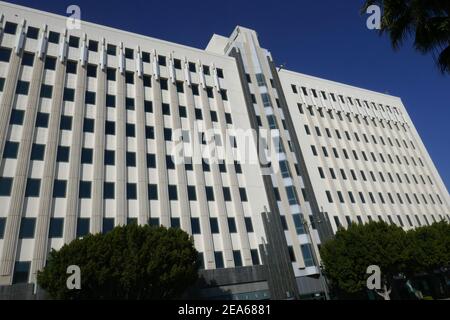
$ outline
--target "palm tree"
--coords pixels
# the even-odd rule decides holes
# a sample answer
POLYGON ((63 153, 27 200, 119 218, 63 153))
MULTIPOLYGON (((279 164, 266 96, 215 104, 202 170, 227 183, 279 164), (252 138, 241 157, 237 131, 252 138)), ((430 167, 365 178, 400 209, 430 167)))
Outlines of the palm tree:
POLYGON ((363 14, 370 5, 377 5, 383 9, 383 14, 381 20, 381 25, 380 34, 386 33, 389 35, 393 48, 397 49, 402 45, 404 40, 410 36, 414 38, 414 45, 415 49, 424 54, 431 53, 438 67, 442 73, 450 74, 450 0, 365 0, 363 10, 363 14))

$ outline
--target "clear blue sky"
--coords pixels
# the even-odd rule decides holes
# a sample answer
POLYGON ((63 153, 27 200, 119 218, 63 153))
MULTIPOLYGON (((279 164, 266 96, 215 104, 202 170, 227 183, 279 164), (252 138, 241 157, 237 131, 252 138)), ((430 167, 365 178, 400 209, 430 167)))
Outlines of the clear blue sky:
POLYGON ((277 63, 285 63, 289 69, 320 77, 395 95, 401 97, 448 189, 450 185, 450 129, 450 76, 442 76, 435 66, 432 57, 419 54, 412 49, 409 41, 401 50, 394 53, 386 37, 381 37, 366 28, 366 18, 358 13, 363 0, 284 1, 248 0, 170 1, 136 0, 121 1, 71 0, 8 0, 10 2, 65 15, 67 5, 76 4, 81 7, 83 20, 113 27, 199 48, 205 48, 212 34, 229 35, 236 25, 252 28, 258 32, 262 46, 269 49, 277 63))

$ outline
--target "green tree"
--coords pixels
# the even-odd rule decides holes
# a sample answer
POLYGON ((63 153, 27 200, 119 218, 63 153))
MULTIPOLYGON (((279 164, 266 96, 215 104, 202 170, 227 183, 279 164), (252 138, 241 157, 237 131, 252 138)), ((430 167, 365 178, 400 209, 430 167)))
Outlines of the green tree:
POLYGON ((57 299, 175 299, 181 296, 190 285, 194 284, 198 276, 198 254, 194 247, 193 240, 188 234, 179 229, 168 229, 161 227, 139 226, 134 224, 118 227, 106 234, 89 235, 82 239, 78 239, 64 246, 58 251, 52 250, 45 269, 38 273, 38 284, 49 293, 52 298, 57 299), (81 270, 81 290, 68 290, 65 282, 69 276, 66 272, 69 265, 78 265, 81 270))
POLYGON ((403 43, 405 39, 411 36, 413 39, 415 49, 422 53, 431 53, 442 73, 446 73, 450 74, 450 20, 449 16, 450 8, 450 1, 446 0, 366 0, 362 12, 364 14, 369 6, 374 5, 380 6, 383 10, 383 14, 381 20, 380 34, 388 33, 394 49, 398 49, 403 43))
POLYGON ((334 289, 348 296, 360 294, 366 290, 367 268, 371 265, 376 265, 380 267, 382 274, 383 282, 389 288, 392 286, 393 276, 405 270, 407 267, 406 263, 409 261, 407 248, 408 244, 406 233, 399 227, 382 222, 372 222, 367 224, 353 224, 349 226, 347 230, 341 229, 337 232, 334 238, 324 243, 320 251, 325 270, 326 275, 334 289))
POLYGON ((431 273, 441 268, 450 268, 450 225, 444 221, 427 226, 425 226, 412 230, 408 231, 409 255, 410 262, 408 263, 409 269, 409 274, 420 272, 426 272, 431 273))

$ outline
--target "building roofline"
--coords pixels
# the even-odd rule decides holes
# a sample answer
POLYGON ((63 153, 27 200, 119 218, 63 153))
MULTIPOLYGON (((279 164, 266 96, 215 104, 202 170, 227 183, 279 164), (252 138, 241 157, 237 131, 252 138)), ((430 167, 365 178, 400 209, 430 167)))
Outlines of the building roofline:
MULTIPOLYGON (((206 51, 206 50, 177 43, 166 40, 162 40, 142 34, 132 32, 91 22, 87 21, 81 19, 81 23, 85 25, 113 32, 130 35, 144 40, 156 42, 167 45, 178 47, 182 49, 189 50, 196 52, 200 52, 206 54, 222 58, 229 60, 234 60, 234 58, 228 56, 206 51)), ((48 15, 60 19, 67 19, 67 16, 62 15, 49 12, 28 7, 10 3, 8 2, 0 1, 0 5, 14 9, 18 9, 32 13, 48 15)), ((4 13, 0 9, 0 14, 4 13)))
POLYGON ((313 80, 325 82, 330 84, 333 85, 354 89, 372 94, 386 97, 387 98, 399 100, 401 103, 401 98, 397 96, 392 95, 379 92, 351 85, 344 83, 326 79, 314 76, 309 75, 294 71, 285 69, 283 69, 279 72, 282 72, 290 74, 304 77, 309 78, 313 80))

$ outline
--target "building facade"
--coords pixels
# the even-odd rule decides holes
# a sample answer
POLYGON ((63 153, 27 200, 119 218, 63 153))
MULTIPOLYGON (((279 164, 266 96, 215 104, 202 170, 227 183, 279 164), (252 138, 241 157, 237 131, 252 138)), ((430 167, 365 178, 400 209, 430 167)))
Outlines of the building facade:
POLYGON ((400 99, 394 97, 277 68, 270 52, 260 46, 256 31, 237 26, 230 37, 213 35, 205 51, 85 22, 78 28, 68 28, 66 17, 0 2, 0 209, 0 286, 35 283, 37 271, 43 269, 49 251, 88 233, 108 232, 115 226, 133 223, 179 227, 192 235, 201 259, 205 284, 197 294, 205 298, 261 299, 310 297, 327 293, 321 273, 319 247, 341 227, 381 219, 407 229, 450 218, 449 195, 400 99))

